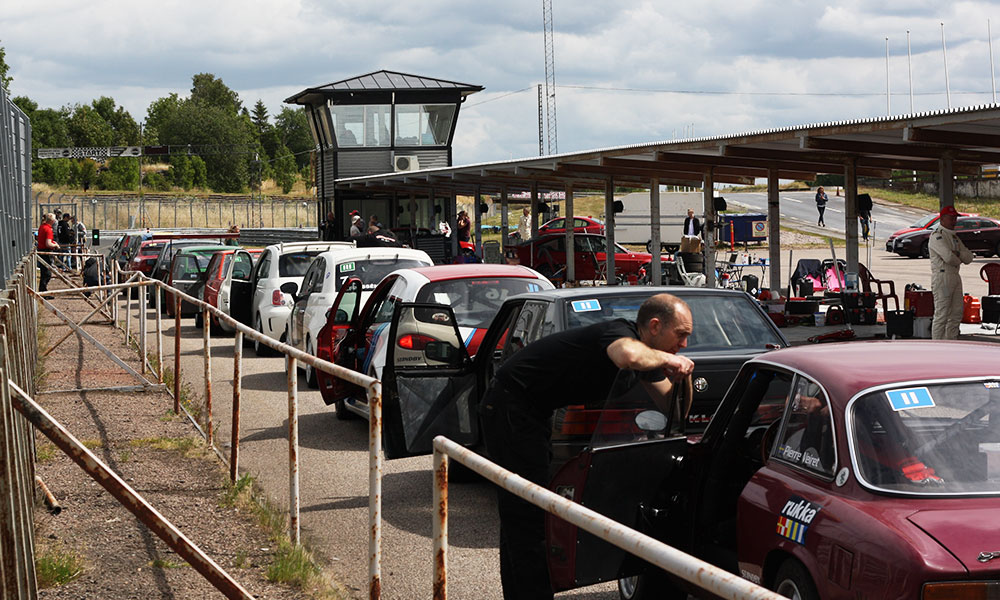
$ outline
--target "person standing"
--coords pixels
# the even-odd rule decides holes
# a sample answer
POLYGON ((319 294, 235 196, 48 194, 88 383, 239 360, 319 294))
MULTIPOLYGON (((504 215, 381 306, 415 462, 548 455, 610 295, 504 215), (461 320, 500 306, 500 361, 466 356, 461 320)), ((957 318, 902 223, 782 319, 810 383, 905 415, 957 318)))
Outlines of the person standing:
MULTIPOLYGON (((59 244, 55 241, 53 227, 56 223, 55 213, 47 213, 44 217, 42 225, 39 227, 37 237, 37 248, 39 252, 52 252, 60 248, 59 244)), ((48 254, 40 255, 43 263, 39 263, 40 272, 39 287, 39 292, 46 292, 51 278, 51 274, 50 265, 52 265, 52 256, 48 254)))
POLYGON ((828 201, 828 197, 821 185, 816 192, 815 199, 819 215, 817 226, 826 227, 824 216, 826 205, 828 201))
MULTIPOLYGON (((87 244, 87 229, 82 221, 74 215, 72 219, 75 241, 76 242, 75 253, 80 255, 86 252, 87 244)), ((76 256, 76 268, 82 268, 84 261, 81 256, 76 256)))
POLYGON ((527 240, 531 238, 531 215, 529 207, 524 207, 520 219, 518 231, 521 241, 527 240))
POLYGON ((463 211, 458 212, 457 219, 458 242, 469 242, 471 239, 471 221, 466 211, 463 211))
MULTIPOLYGON (((636 371, 651 390, 658 407, 665 413, 674 382, 690 374, 695 366, 691 360, 676 353, 686 346, 693 327, 690 309, 682 300, 669 294, 657 294, 647 299, 639 309, 636 321, 616 319, 549 335, 526 346, 500 367, 480 405, 483 436, 489 457, 499 465, 541 486, 547 485, 550 454, 551 419, 555 409, 568 405, 597 401, 607 396, 621 368, 636 371)), ((500 566, 504 599, 549 599, 553 598, 546 560, 544 514, 542 509, 502 489, 498 489, 498 507, 500 518, 500 566)))
POLYGON ((362 220, 360 213, 356 210, 350 212, 351 221, 351 225, 349 234, 351 239, 357 239, 364 235, 362 220))
POLYGON ((956 234, 954 230, 959 214, 953 206, 949 205, 941 208, 939 226, 933 230, 928 245, 931 267, 934 314, 932 322, 932 339, 957 340, 964 306, 962 281, 959 272, 961 264, 970 264, 973 259, 973 254, 956 234))
POLYGON ((702 226, 699 219, 695 217, 693 209, 689 208, 687 211, 687 216, 684 221, 683 226, 683 235, 694 236, 700 236, 702 230, 702 226))
POLYGON ((60 257, 65 261, 64 265, 68 268, 71 267, 71 259, 69 254, 70 246, 73 242, 74 235, 71 223, 71 216, 68 212, 62 213, 62 219, 57 223, 56 237, 58 244, 67 251, 60 257))

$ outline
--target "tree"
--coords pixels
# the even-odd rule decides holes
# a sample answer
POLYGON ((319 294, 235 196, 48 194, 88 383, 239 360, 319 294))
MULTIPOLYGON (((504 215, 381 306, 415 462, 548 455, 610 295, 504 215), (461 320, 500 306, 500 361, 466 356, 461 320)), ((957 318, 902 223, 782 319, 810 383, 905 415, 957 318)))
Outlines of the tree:
POLYGON ((95 162, 89 159, 72 160, 71 177, 71 183, 83 188, 88 188, 97 180, 97 170, 95 162))
POLYGON ((256 128, 258 136, 260 136, 271 127, 267 117, 269 117, 267 109, 262 100, 258 99, 251 113, 251 118, 256 128))
POLYGON ((239 114, 243 109, 242 104, 236 92, 227 87, 222 80, 209 73, 201 73, 193 76, 193 84, 190 99, 193 102, 207 106, 219 108, 234 115, 239 114))
POLYGON ((196 188, 206 188, 208 184, 207 181, 207 168, 203 159, 198 156, 191 156, 191 165, 194 173, 193 182, 193 186, 196 188))
POLYGON ((195 171, 190 157, 186 155, 174 155, 169 158, 171 178, 175 186, 180 187, 186 191, 191 189, 194 185, 195 171))
POLYGON ((275 183, 281 187, 283 193, 287 194, 293 187, 297 178, 297 170, 294 158, 290 151, 283 145, 278 148, 273 168, 275 183))
POLYGON ((105 121, 111 128, 113 132, 113 138, 112 145, 134 145, 139 144, 139 125, 123 107, 116 107, 114 99, 106 96, 93 101, 92 105, 94 109, 105 121))
POLYGON ((248 162, 252 159, 252 154, 247 154, 253 145, 252 126, 247 118, 221 108, 196 102, 187 101, 181 103, 159 133, 161 144, 182 145, 214 145, 217 150, 203 156, 209 187, 216 192, 238 193, 244 191, 249 182, 248 162))
POLYGON ((108 168, 99 173, 97 179, 98 186, 102 189, 107 190, 133 190, 138 188, 139 180, 138 170, 135 161, 131 158, 113 158, 108 161, 108 168))
POLYGON ((73 146, 112 146, 114 139, 114 131, 108 123, 93 106, 81 105, 76 105, 73 109, 67 123, 69 133, 73 146))
POLYGON ((5 61, 5 48, 0 45, 0 84, 5 90, 9 90, 12 81, 12 77, 8 76, 9 66, 5 61))
POLYGON ((275 127, 278 131, 280 142, 294 154, 297 165, 300 169, 308 165, 310 161, 310 156, 309 152, 315 148, 315 142, 312 137, 304 108, 297 108, 283 107, 281 111, 275 120, 275 127))
POLYGON ((159 144, 163 143, 160 139, 159 133, 165 123, 171 119, 182 102, 175 92, 165 97, 162 97, 152 102, 147 110, 144 135, 146 142, 152 144, 159 144))

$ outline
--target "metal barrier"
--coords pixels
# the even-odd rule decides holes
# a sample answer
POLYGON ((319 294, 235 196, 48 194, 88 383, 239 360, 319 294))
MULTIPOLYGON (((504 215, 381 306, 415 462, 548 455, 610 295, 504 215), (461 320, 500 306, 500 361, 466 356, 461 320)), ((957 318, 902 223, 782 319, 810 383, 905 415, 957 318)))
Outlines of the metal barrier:
MULTIPOLYGON (((227 459, 211 442, 214 425, 211 407, 211 347, 209 334, 203 333, 206 419, 204 430, 180 402, 181 378, 180 322, 182 302, 193 304, 203 312, 206 333, 212 316, 235 330, 233 401, 230 454, 228 458, 230 477, 234 481, 238 475, 242 348, 244 338, 256 341, 285 355, 287 361, 289 472, 289 536, 294 545, 300 542, 299 520, 298 407, 298 392, 297 361, 301 361, 316 369, 366 389, 370 413, 369 428, 369 597, 373 600, 381 598, 381 479, 383 463, 381 433, 381 383, 376 379, 321 359, 264 335, 234 319, 217 308, 160 281, 150 279, 141 273, 120 271, 117 262, 111 261, 112 284, 106 288, 124 291, 139 287, 139 340, 131 337, 132 326, 131 293, 124 294, 126 304, 124 330, 129 341, 135 341, 143 367, 147 367, 145 323, 148 319, 149 301, 145 289, 150 286, 156 293, 156 364, 161 366, 157 378, 162 382, 162 325, 160 303, 164 292, 173 296, 175 321, 173 390, 175 414, 183 412, 222 459, 227 459), (130 278, 120 285, 117 281, 127 273, 130 278)), ((113 303, 112 315, 120 312, 120 299, 113 303)))
POLYGON ((7 96, 7 91, 0 84, 0 242, 0 282, 11 277, 17 265, 33 246, 31 227, 31 127, 28 118, 7 96))
POLYGON ((454 459, 508 491, 600 538, 628 552, 721 598, 735 599, 780 600, 782 596, 623 525, 498 466, 481 456, 442 436, 434 438, 433 470, 435 482, 432 506, 436 507, 436 517, 433 524, 433 545, 435 572, 433 594, 434 600, 445 600, 447 596, 447 564, 448 458, 454 459))

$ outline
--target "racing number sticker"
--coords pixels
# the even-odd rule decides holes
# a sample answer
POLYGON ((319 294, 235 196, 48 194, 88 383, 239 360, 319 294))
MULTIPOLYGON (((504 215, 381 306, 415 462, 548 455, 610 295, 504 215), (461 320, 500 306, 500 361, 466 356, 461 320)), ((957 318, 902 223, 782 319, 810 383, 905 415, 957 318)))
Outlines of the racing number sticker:
POLYGON ((341 273, 355 270, 355 262, 346 262, 339 265, 338 269, 341 273))
POLYGON ((590 299, 588 300, 583 300, 573 301, 571 305, 574 312, 592 312, 601 310, 600 302, 596 299, 590 299))
POLYGON ((893 410, 896 411, 908 410, 918 408, 934 407, 935 404, 927 386, 926 387, 912 388, 886 391, 886 396, 893 410))

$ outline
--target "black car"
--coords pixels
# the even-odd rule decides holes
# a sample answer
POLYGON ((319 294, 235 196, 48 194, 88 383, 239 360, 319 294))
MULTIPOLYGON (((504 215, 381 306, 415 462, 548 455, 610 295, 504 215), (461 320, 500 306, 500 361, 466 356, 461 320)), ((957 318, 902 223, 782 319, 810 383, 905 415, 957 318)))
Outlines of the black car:
MULTIPOLYGON (((413 333, 400 327, 391 331, 386 363, 394 366, 385 372, 382 390, 395 389, 402 414, 420 414, 420 419, 403 419, 402 427, 387 427, 384 435, 398 437, 393 443, 404 444, 409 453, 428 453, 434 435, 442 434, 470 446, 478 441, 478 419, 473 411, 497 367, 527 344, 552 333, 615 318, 635 319, 640 305, 649 296, 666 291, 685 300, 692 310, 694 329, 682 353, 695 361, 693 403, 686 425, 693 430, 704 428, 742 365, 760 353, 788 346, 788 342, 751 296, 742 291, 688 287, 635 287, 573 288, 540 291, 514 296, 505 301, 484 337, 474 361, 466 354, 457 328, 444 318, 451 315, 449 307, 435 305, 435 338, 445 343, 432 346, 435 356, 416 364, 408 354, 395 359, 396 338, 413 333), (420 410, 408 411, 409 406, 421 406, 420 410)), ((560 465, 586 446, 602 413, 604 398, 595 403, 572 405, 557 412, 553 421, 553 465, 560 465)), ((395 310, 405 312, 402 321, 413 320, 430 306, 399 304, 395 310)))

